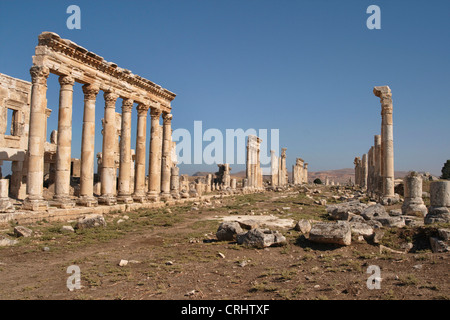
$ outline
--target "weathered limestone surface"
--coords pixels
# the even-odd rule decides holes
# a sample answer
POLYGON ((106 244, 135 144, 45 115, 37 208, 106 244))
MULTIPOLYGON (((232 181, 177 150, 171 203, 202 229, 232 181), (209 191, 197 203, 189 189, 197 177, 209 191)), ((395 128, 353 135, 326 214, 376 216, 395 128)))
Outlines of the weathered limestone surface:
POLYGON ((347 246, 351 244, 351 228, 348 222, 344 221, 340 221, 336 223, 317 223, 313 225, 310 231, 308 239, 313 242, 334 244, 343 245, 347 246))
POLYGON ((29 127, 31 87, 31 83, 5 75, 0 73, 0 161, 12 161, 11 168, 12 172, 10 188, 11 197, 23 200, 26 198, 26 175, 27 165, 25 164, 26 156, 26 151, 28 147, 29 127), (7 117, 8 111, 12 112, 10 122, 10 131, 7 133, 7 117))
POLYGON ((246 174, 247 182, 247 187, 251 189, 262 189, 263 185, 262 172, 260 164, 260 145, 262 141, 259 137, 252 135, 248 135, 247 152, 246 174))
POLYGON ((36 211, 41 210, 47 210, 48 204, 43 198, 43 185, 44 163, 44 145, 46 133, 45 128, 42 124, 46 123, 46 107, 47 101, 46 97, 47 87, 47 81, 50 71, 48 67, 35 65, 29 70, 32 77, 31 103, 30 110, 30 119, 27 161, 28 165, 27 182, 27 197, 24 202, 24 209, 36 211))
POLYGON ((161 173, 162 133, 161 126, 159 121, 161 114, 161 110, 152 107, 150 114, 151 114, 151 135, 150 144, 149 167, 149 188, 147 196, 150 200, 154 201, 158 200, 161 190, 161 173))
POLYGON ((145 173, 146 155, 146 137, 147 119, 148 111, 150 106, 140 103, 137 108, 138 114, 137 128, 136 139, 135 174, 135 180, 134 187, 133 200, 139 202, 143 203, 147 200, 146 196, 145 181, 146 177, 145 173))
POLYGON ((435 181, 430 183, 430 206, 427 214, 424 219, 424 222, 427 224, 439 222, 444 223, 450 222, 450 181, 435 181))
POLYGON ((382 170, 381 174, 383 183, 383 194, 381 200, 383 204, 391 204, 398 201, 398 197, 395 196, 394 187, 394 156, 393 133, 393 113, 392 94, 390 88, 387 86, 383 86, 379 87, 374 87, 374 95, 380 98, 382 109, 381 113, 382 117, 381 134, 381 144, 382 166, 382 170))
POLYGON ((247 247, 258 248, 264 248, 272 246, 280 246, 286 244, 286 239, 280 232, 267 229, 254 228, 245 233, 237 234, 237 243, 247 247))
POLYGON ((427 209, 423 201, 422 196, 422 177, 416 172, 410 172, 404 179, 404 202, 402 206, 402 215, 416 215, 424 217, 427 213, 427 209))
POLYGON ((134 101, 130 99, 124 99, 122 105, 121 129, 120 150, 120 160, 119 173, 118 190, 118 194, 117 201, 124 203, 132 203, 133 199, 131 195, 131 165, 132 161, 131 150, 131 114, 134 101))
POLYGON ((116 191, 115 187, 116 183, 115 145, 117 140, 116 131, 116 119, 115 106, 118 95, 112 92, 105 92, 104 96, 105 102, 104 124, 103 135, 102 158, 101 187, 101 196, 98 201, 102 204, 110 205, 115 204, 117 200, 115 195, 116 191))

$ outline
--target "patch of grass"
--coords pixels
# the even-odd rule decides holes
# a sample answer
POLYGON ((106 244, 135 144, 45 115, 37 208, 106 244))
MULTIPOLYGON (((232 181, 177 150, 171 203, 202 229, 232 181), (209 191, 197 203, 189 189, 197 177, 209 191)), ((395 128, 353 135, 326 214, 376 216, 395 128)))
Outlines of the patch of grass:
POLYGON ((249 291, 253 293, 254 292, 275 292, 279 289, 277 287, 268 285, 264 283, 258 284, 258 283, 254 285, 253 286, 249 291))
POLYGON ((399 285, 402 286, 414 286, 418 285, 419 281, 415 275, 411 274, 408 275, 404 277, 399 278, 399 285))

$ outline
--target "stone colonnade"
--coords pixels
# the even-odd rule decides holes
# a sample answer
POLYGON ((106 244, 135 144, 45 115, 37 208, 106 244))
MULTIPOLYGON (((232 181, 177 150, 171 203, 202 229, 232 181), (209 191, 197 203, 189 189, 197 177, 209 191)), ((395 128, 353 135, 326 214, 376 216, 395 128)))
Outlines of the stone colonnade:
POLYGON ((44 32, 39 37, 39 41, 30 71, 32 80, 29 135, 27 161, 28 166, 27 187, 27 197, 24 202, 24 209, 35 210, 48 209, 48 204, 43 197, 44 157, 44 145, 46 138, 47 80, 51 72, 59 76, 60 90, 58 121, 58 134, 56 156, 55 191, 53 205, 64 208, 72 207, 77 203, 84 206, 94 206, 98 203, 109 205, 119 202, 128 203, 135 201, 143 202, 147 200, 167 199, 178 194, 177 185, 179 185, 178 170, 174 169, 173 154, 174 145, 171 139, 171 122, 172 118, 170 102, 175 98, 175 94, 110 62, 83 48, 68 40, 64 40, 54 33, 44 32), (73 87, 75 82, 83 83, 84 102, 82 135, 80 185, 80 195, 76 202, 69 195, 72 131, 73 87), (101 196, 97 199, 94 195, 94 173, 95 111, 96 97, 101 89, 104 93, 105 105, 100 179, 101 183, 101 196), (120 161, 116 195, 116 153, 118 138, 116 123, 116 101, 122 98, 122 108, 120 142, 120 161), (136 162, 133 182, 131 143, 131 115, 135 103, 138 115, 136 141, 136 162), (148 109, 151 115, 151 127, 148 190, 145 190, 146 129, 148 109), (163 126, 159 125, 161 115, 163 119, 163 126))
POLYGON ((307 169, 308 163, 305 163, 303 159, 302 158, 298 158, 296 159, 296 163, 292 168, 292 181, 294 185, 303 184, 304 184, 308 183, 307 178, 307 169))
POLYGON ((392 204, 398 201, 398 196, 394 191, 394 159, 393 136, 393 106, 391 89, 387 86, 382 86, 378 87, 374 87, 373 94, 380 98, 382 110, 381 111, 382 120, 381 125, 381 135, 376 135, 374 141, 374 146, 371 147, 368 153, 363 155, 362 160, 358 157, 354 160, 355 168, 355 184, 367 190, 370 196, 379 198, 380 202, 384 204, 392 204))

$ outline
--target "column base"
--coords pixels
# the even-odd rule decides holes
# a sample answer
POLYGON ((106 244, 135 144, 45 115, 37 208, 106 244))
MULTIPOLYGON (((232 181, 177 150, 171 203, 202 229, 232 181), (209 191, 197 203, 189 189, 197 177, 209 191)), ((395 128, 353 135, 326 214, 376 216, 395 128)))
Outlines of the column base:
POLYGON ((147 196, 142 194, 138 195, 140 194, 136 194, 132 196, 132 197, 134 201, 135 202, 139 203, 143 203, 147 202, 147 196))
POLYGON ((110 194, 108 195, 103 195, 98 198, 98 204, 106 205, 111 206, 111 205, 115 205, 117 204, 117 200, 115 196, 110 194))
POLYGON ((380 200, 380 203, 383 205, 392 205, 397 203, 401 200, 400 199, 398 194, 393 195, 395 196, 382 196, 380 200))
POLYGON ((180 192, 172 192, 171 195, 173 199, 180 199, 181 197, 179 193, 180 192))
POLYGON ((11 202, 9 198, 4 198, 0 199, 0 213, 13 213, 15 210, 15 208, 11 202))
POLYGON ((26 198, 23 203, 23 208, 24 210, 39 211, 44 211, 48 210, 48 202, 42 199, 32 199, 26 198))
POLYGON ((167 201, 172 199, 172 195, 169 193, 161 193, 160 196, 160 200, 163 201, 167 201))
POLYGON ((97 198, 93 197, 86 196, 82 196, 78 199, 77 203, 78 205, 88 207, 94 207, 98 206, 98 202, 97 198))
POLYGON ((132 197, 130 196, 132 195, 118 195, 117 198, 117 203, 119 203, 130 204, 134 202, 132 197))
POLYGON ((50 205, 58 208, 65 209, 69 209, 74 208, 76 203, 75 202, 71 197, 67 196, 54 196, 53 200, 49 202, 50 205))
POLYGON ((160 200, 159 195, 157 193, 151 192, 147 194, 147 200, 152 202, 156 202, 160 200))

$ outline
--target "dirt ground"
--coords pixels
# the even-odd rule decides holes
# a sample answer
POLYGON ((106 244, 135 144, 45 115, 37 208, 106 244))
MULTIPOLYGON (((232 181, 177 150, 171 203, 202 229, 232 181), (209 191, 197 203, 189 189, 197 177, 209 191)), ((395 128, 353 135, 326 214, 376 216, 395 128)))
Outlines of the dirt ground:
MULTIPOLYGON (((288 241, 287 246, 262 249, 247 249, 235 243, 215 241, 215 234, 223 216, 244 215, 251 217, 266 215, 287 219, 328 220, 325 207, 317 204, 296 188, 285 192, 267 192, 213 200, 209 203, 199 203, 126 213, 117 213, 106 216, 107 227, 67 233, 60 232, 61 226, 75 223, 49 223, 44 221, 30 227, 37 234, 31 238, 19 238, 17 246, 0 248, 0 299, 144 299, 185 300, 194 299, 223 300, 268 300, 272 299, 313 300, 342 299, 449 299, 449 255, 432 253, 427 240, 428 236, 436 232, 435 227, 411 227, 387 229, 382 244, 401 252, 409 242, 415 246, 407 253, 380 252, 380 247, 354 240, 349 247, 313 244, 292 228, 276 228, 285 235, 288 241), (73 264, 81 269, 81 289, 69 291, 67 287, 68 269, 73 264), (380 266, 382 280, 380 289, 368 290, 367 281, 372 273, 366 273, 370 265, 380 266), (126 266, 118 266, 122 259, 129 261, 126 266), (125 222, 117 223, 120 218, 125 222)), ((322 187, 322 192, 317 198, 325 198, 330 203, 335 202, 328 187, 322 187)), ((1 234, 12 238, 13 226, 0 230, 1 234)))

